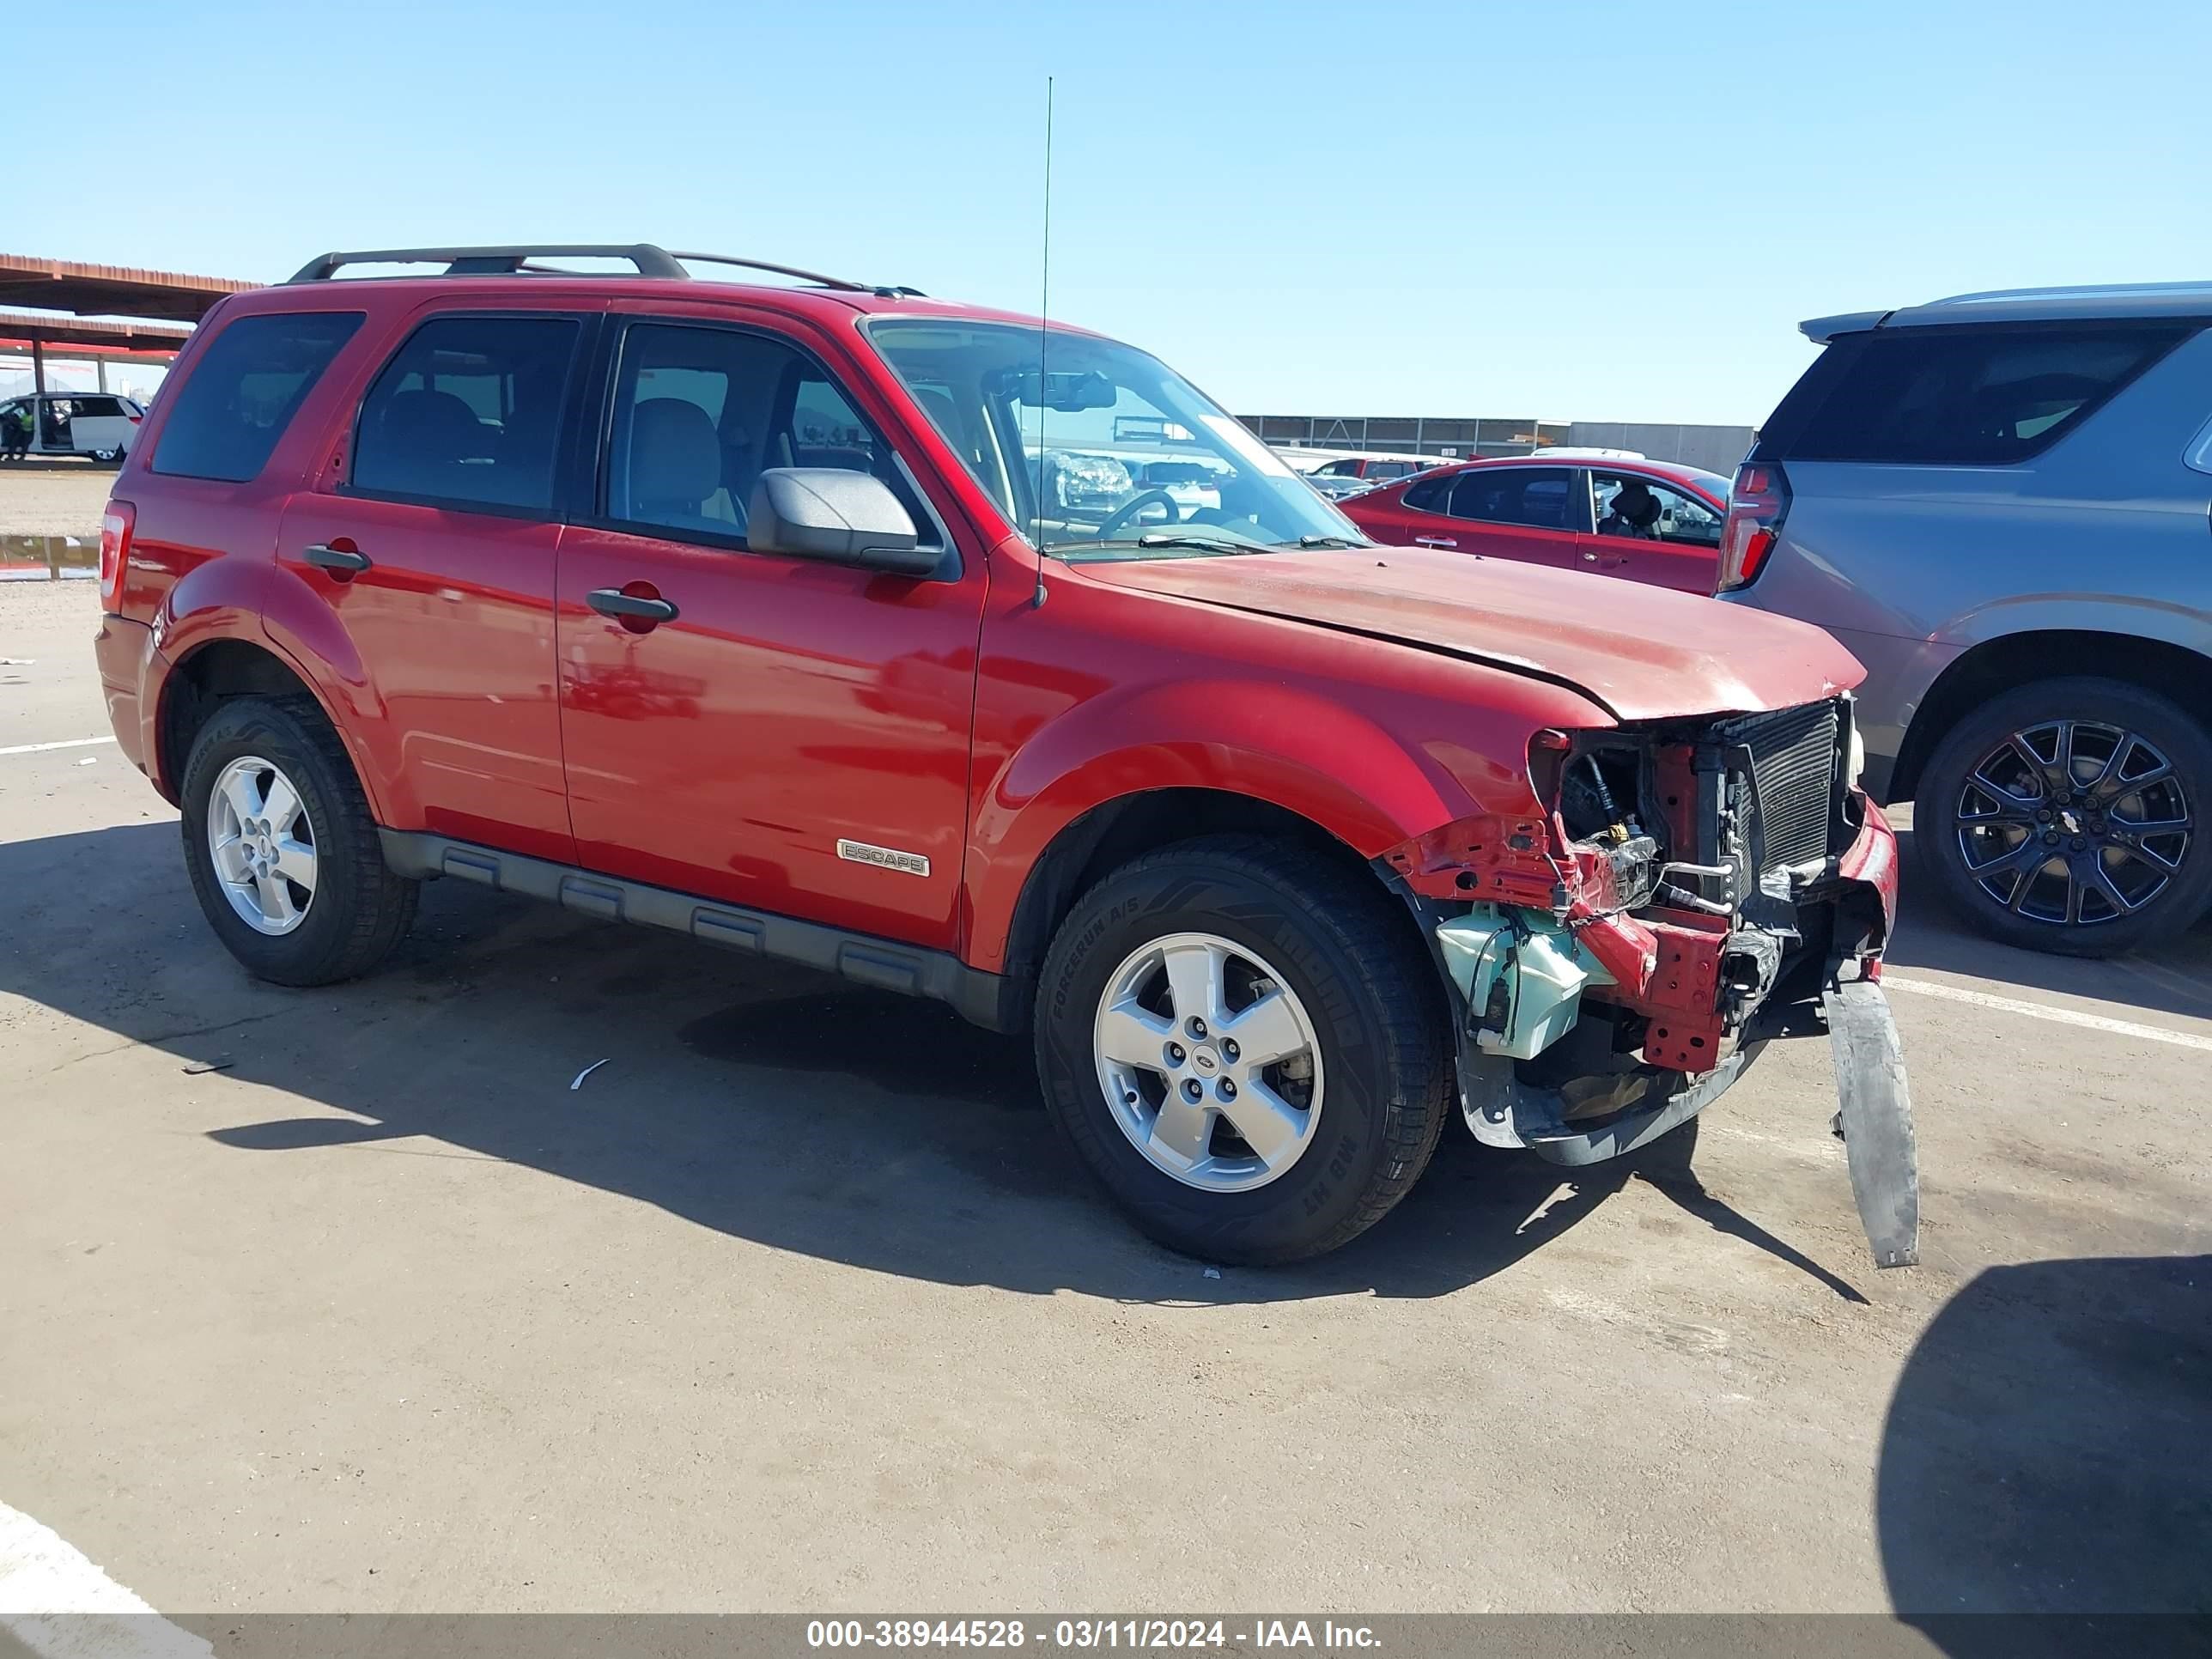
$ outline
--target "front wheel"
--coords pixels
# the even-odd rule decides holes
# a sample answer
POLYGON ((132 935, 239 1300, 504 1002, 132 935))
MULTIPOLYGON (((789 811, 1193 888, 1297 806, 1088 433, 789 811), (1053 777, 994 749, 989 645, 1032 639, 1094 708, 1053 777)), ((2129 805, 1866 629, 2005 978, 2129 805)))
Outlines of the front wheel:
POLYGON ((1980 706, 1949 731, 1929 757, 1915 799, 1914 840, 1945 899, 1966 919, 1990 937, 2025 948, 2086 957, 2108 956, 2175 935, 2197 920, 2212 900, 2212 850, 2205 847, 2202 816, 2212 794, 2212 740, 2197 721, 2166 697, 2118 680, 2070 676, 2014 689, 1980 706))
POLYGON ((1306 848, 1253 836, 1220 836, 1188 842, 1143 857, 1112 873, 1079 901, 1054 942, 1039 988, 1036 1036, 1041 1079, 1049 1109, 1087 1164, 1143 1231, 1169 1246, 1209 1260, 1249 1264, 1284 1262, 1334 1249, 1379 1220, 1412 1187, 1432 1154, 1448 1109, 1448 1035, 1442 987, 1409 920, 1372 880, 1306 848))

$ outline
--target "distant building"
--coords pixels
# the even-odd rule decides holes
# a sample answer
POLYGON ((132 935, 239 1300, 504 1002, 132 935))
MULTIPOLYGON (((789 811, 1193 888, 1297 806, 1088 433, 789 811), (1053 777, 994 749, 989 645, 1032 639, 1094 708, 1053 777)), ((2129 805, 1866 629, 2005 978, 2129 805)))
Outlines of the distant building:
POLYGON ((1248 415, 1238 418, 1270 445, 1338 452, 1431 455, 1442 459, 1528 454, 1554 446, 1617 449, 1731 475, 1753 442, 1754 428, 1747 427, 1485 417, 1452 418, 1248 415))

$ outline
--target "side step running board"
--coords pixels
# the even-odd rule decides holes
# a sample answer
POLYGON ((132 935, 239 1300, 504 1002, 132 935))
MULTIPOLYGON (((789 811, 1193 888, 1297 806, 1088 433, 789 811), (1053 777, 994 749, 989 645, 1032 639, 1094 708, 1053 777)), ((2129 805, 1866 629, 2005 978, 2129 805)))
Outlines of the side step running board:
POLYGON ((969 968, 951 954, 703 899, 676 891, 423 833, 378 830, 385 861, 397 873, 422 880, 451 877, 549 902, 599 920, 633 922, 689 934, 707 942, 792 963, 871 987, 947 1003, 967 1019, 987 1029, 1008 1032, 1023 1029, 1028 1012, 1016 984, 1004 976, 969 968))

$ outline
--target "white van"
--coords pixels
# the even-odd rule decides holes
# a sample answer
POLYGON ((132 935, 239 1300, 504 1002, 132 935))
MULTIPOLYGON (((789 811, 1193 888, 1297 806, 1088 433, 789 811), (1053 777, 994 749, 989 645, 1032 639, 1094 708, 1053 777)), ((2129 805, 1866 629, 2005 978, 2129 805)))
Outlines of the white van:
POLYGON ((132 399, 112 394, 70 392, 27 396, 0 402, 0 453, 16 454, 23 416, 33 416, 27 453, 37 455, 79 455, 108 465, 120 462, 131 447, 145 410, 132 399))

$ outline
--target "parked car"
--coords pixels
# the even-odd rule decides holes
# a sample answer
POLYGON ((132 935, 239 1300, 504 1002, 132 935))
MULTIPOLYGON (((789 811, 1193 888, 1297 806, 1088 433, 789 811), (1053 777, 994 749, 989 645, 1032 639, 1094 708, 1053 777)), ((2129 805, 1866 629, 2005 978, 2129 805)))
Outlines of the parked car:
POLYGON ((25 453, 36 455, 76 455, 105 464, 118 464, 129 451, 144 413, 143 407, 131 398, 106 393, 70 393, 30 394, 0 403, 0 434, 29 423, 29 441, 25 453))
POLYGON ((1031 1032, 1048 1109, 1104 1188, 1156 1238, 1218 1261, 1280 1261, 1338 1246, 1387 1212, 1426 1164, 1455 1098, 1477 1136, 1575 1165, 1628 1152, 1701 1110, 1779 1030, 1832 1022, 1855 1190, 1884 1263, 1912 1255, 1910 1121, 1877 967, 1893 919, 1893 836, 1852 781, 1849 655, 1807 623, 1749 616, 1719 649, 1705 602, 1367 543, 1249 431, 1151 356, 1094 335, 1033 320, 829 278, 801 289, 704 283, 656 246, 328 254, 287 284, 223 299, 195 332, 118 484, 102 527, 100 673, 122 750, 181 811, 185 868, 216 935, 252 974, 284 985, 320 986, 369 970, 408 928, 422 880, 473 881, 944 1001, 990 1029, 1031 1032), (1045 426, 1079 447, 1110 407, 1118 423, 1202 462, 1216 505, 1183 508, 1187 477, 1106 504, 1039 493, 1024 437, 1045 426), (578 253, 627 258, 638 275, 570 275, 540 267, 578 253), (345 279, 365 260, 443 264, 443 276, 345 279))
POLYGON ((1915 804, 1913 842, 1930 884, 1983 933, 2027 948, 2100 957, 2170 936, 2201 918, 2212 899, 2212 853, 2198 816, 2212 806, 2212 283, 1978 293, 1905 309, 1814 319, 1802 326, 1825 349, 1771 417, 1737 478, 1718 583, 1739 606, 1817 620, 1869 666, 1857 701, 1873 793, 1915 804))
POLYGON ((1353 475, 1341 475, 1313 472, 1303 475, 1306 483, 1326 499, 1334 503, 1379 487, 1375 482, 1353 475))
POLYGON ((1646 460, 1571 460, 1540 455, 1480 460, 1443 467, 1354 499, 1343 509, 1367 534, 1385 544, 1425 546, 1583 570, 1705 595, 1713 592, 1721 536, 1728 508, 1729 481, 1695 469, 1646 460))
POLYGON ((1417 456, 1360 455, 1335 459, 1313 470, 1308 476, 1317 480, 1358 480, 1365 488, 1407 477, 1436 464, 1434 459, 1417 456))

